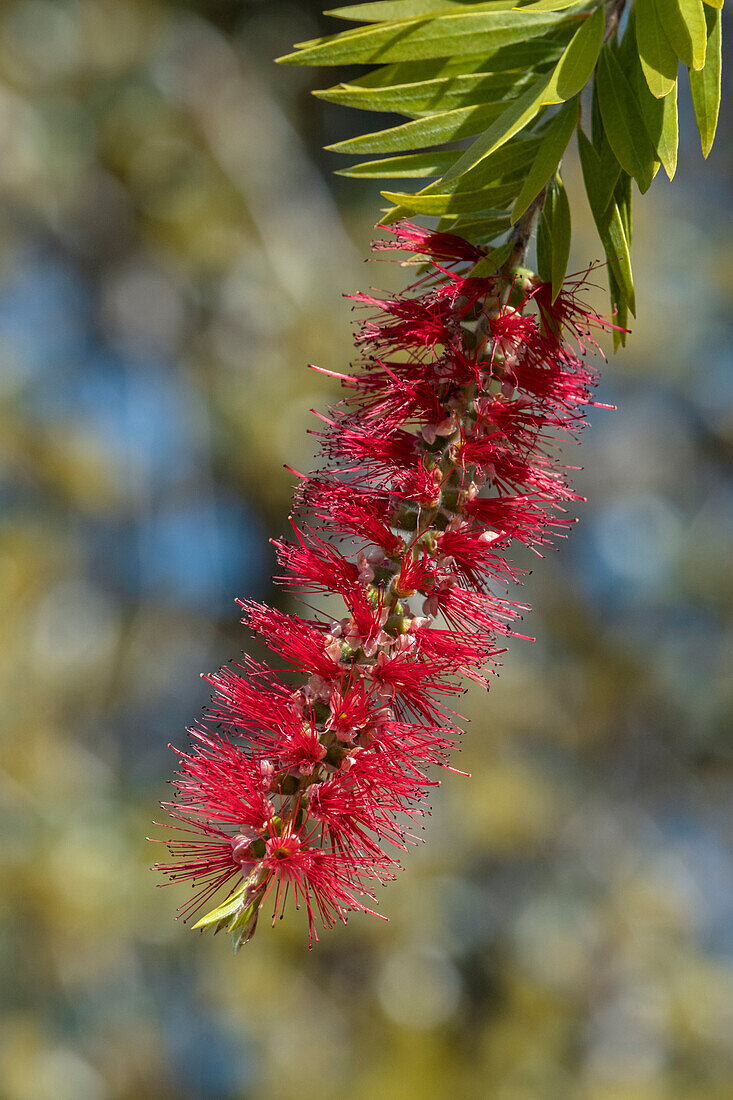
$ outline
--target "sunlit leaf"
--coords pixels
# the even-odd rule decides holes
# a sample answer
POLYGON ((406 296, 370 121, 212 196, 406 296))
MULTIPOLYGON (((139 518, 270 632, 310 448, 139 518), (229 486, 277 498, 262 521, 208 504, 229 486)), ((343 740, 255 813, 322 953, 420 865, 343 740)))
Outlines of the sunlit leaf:
POLYGON ((446 181, 468 172, 498 149, 535 117, 542 107, 545 94, 550 80, 549 76, 542 76, 521 96, 508 107, 500 116, 459 159, 446 174, 446 181))
POLYGON ((594 63, 590 61, 598 35, 598 24, 593 24, 593 15, 575 34, 561 56, 554 70, 548 76, 542 76, 499 117, 471 146, 449 171, 446 178, 452 178, 468 171, 494 151, 535 118, 543 106, 560 102, 577 84, 581 70, 585 65, 589 77, 594 63))
POLYGON ((541 279, 552 284, 552 294, 553 302, 561 290, 568 264, 571 238, 571 223, 570 210, 566 192, 560 176, 556 175, 548 185, 537 233, 537 257, 538 273, 541 279))
MULTIPOLYGON (((455 193, 462 190, 473 190, 518 172, 531 164, 539 148, 540 138, 520 133, 483 160, 472 170, 458 177, 450 178, 448 171, 443 179, 425 188, 425 193, 433 193, 439 191, 446 193, 455 193)), ((455 153, 456 160, 459 154, 455 153)))
POLYGON ((459 154, 453 151, 433 152, 409 154, 360 163, 344 169, 337 170, 336 174, 354 178, 420 178, 439 177, 454 163, 459 154))
POLYGON ((415 120, 371 134, 361 135, 326 147, 332 151, 347 154, 400 152, 422 148, 461 138, 475 135, 502 114, 502 104, 493 104, 477 107, 467 107, 415 120))
POLYGON ((635 300, 628 242, 619 210, 613 195, 609 201, 605 202, 605 189, 600 178, 601 164, 598 154, 584 132, 578 128, 578 145, 584 181, 591 209, 605 253, 607 261, 613 266, 613 276, 625 301, 632 313, 635 313, 635 300))
POLYGON ((509 203, 516 192, 516 184, 484 188, 474 191, 466 191, 444 194, 436 193, 430 194, 420 193, 413 195, 383 191, 383 196, 411 213, 443 216, 449 213, 473 212, 502 207, 509 203))
POLYGON ((476 277, 484 277, 492 274, 498 271, 507 261, 511 253, 513 246, 512 242, 508 241, 494 249, 485 257, 476 264, 472 271, 472 275, 476 277))
POLYGON ((670 180, 674 177, 677 163, 678 136, 677 87, 676 80, 671 91, 663 98, 656 98, 652 95, 638 60, 632 73, 632 83, 637 96, 644 124, 657 156, 670 180))
POLYGON ((250 888, 246 882, 239 887, 222 903, 197 921, 191 928, 196 929, 203 928, 227 920, 235 915, 240 908, 245 895, 250 888))
POLYGON ((345 106, 374 111, 386 111, 407 114, 429 112, 440 113, 463 106, 472 106, 514 98, 525 88, 530 78, 523 74, 501 74, 479 73, 475 74, 463 74, 377 88, 366 87, 353 84, 343 84, 314 93, 318 98, 345 106))
POLYGON ((374 23, 396 21, 437 14, 452 10, 510 10, 517 6, 516 0, 496 0, 484 3, 473 0, 376 0, 372 3, 356 4, 325 11, 324 14, 336 18, 367 23, 374 23))
POLYGON ((658 14, 667 37, 674 51, 688 68, 697 70, 704 66, 707 40, 707 31, 702 0, 656 0, 658 14))
POLYGON ((476 218, 470 218, 460 217, 454 220, 447 219, 439 224, 439 229, 448 230, 469 240, 479 243, 489 241, 505 232, 511 227, 508 216, 502 212, 497 211, 493 215, 476 218))
POLYGON ((368 64, 380 62, 403 61, 448 57, 458 54, 484 53, 489 42, 493 49, 543 34, 560 23, 567 13, 508 11, 462 11, 455 13, 441 14, 432 18, 407 20, 363 27, 299 44, 295 52, 278 59, 281 63, 304 65, 368 64))
POLYGON ((548 88, 552 94, 557 96, 557 101, 565 101, 573 97, 583 89, 593 73, 602 45, 604 25, 604 11, 601 5, 578 29, 560 59, 554 73, 553 81, 548 88))
POLYGON ((706 159, 712 147, 716 131, 721 98, 721 12, 708 8, 705 13, 708 32, 706 62, 702 71, 690 71, 690 83, 693 105, 701 142, 703 155, 706 159))
POLYGON ((637 182, 641 191, 646 191, 651 183, 654 172, 655 151, 648 137, 637 99, 626 76, 621 69, 612 51, 606 46, 601 52, 597 76, 598 102, 605 132, 615 155, 621 165, 637 182))
MULTIPOLYGON (((578 3, 578 0, 536 0, 536 2, 522 5, 522 10, 527 11, 562 11, 574 6, 578 3)), ((519 5, 515 3, 516 8, 519 5)))
POLYGON ((636 18, 636 35, 642 69, 650 91, 657 99, 666 96, 676 82, 679 61, 664 31, 655 0, 636 0, 635 8, 636 18))
POLYGON ((548 181, 554 174, 573 133, 578 117, 578 102, 574 99, 563 106, 555 117, 540 144, 535 158, 522 186, 521 190, 512 210, 512 222, 516 221, 527 209, 548 181))

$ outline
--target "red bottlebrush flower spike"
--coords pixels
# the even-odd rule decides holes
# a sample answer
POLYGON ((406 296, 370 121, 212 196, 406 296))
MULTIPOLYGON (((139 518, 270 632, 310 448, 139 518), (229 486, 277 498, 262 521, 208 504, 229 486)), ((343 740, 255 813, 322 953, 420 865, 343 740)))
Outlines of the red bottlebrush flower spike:
POLYGON ((192 881, 195 895, 180 911, 188 918, 229 885, 230 895, 195 925, 231 931, 236 947, 251 939, 263 906, 282 916, 289 897, 307 913, 310 943, 317 939, 316 918, 328 929, 357 909, 372 913, 373 887, 393 877, 399 865, 383 846, 403 850, 416 838, 407 830, 423 816, 436 768, 446 769, 460 731, 451 705, 466 678, 487 687, 498 636, 517 635, 511 625, 527 607, 498 594, 519 577, 506 555, 513 541, 540 551, 575 520, 564 511, 574 496, 557 457, 558 445, 580 429, 594 379, 581 356, 598 328, 611 328, 582 305, 580 280, 571 281, 553 303, 549 288, 535 281, 522 299, 510 276, 473 277, 468 270, 484 253, 460 238, 401 222, 377 248, 418 253, 429 261, 431 272, 407 292, 394 297, 354 296, 370 313, 356 338, 363 355, 360 372, 341 375, 346 399, 321 419, 319 435, 326 468, 300 479, 295 508, 309 518, 293 524, 294 542, 275 541, 283 586, 341 598, 340 618, 305 618, 244 601, 245 622, 287 668, 276 670, 249 659, 209 677, 213 700, 181 761, 173 783, 171 861, 158 866, 173 881, 192 881))

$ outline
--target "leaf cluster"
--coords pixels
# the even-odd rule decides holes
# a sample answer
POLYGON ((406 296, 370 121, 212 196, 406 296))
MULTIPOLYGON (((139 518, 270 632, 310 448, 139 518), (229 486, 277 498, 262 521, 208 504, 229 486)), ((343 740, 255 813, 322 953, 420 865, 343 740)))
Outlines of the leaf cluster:
POLYGON ((608 264, 609 291, 620 327, 636 309, 630 259, 632 180, 645 193, 661 166, 671 180, 676 170, 678 138, 677 89, 680 65, 686 66, 704 156, 712 146, 721 100, 721 0, 637 0, 624 12, 624 0, 377 0, 334 10, 326 14, 362 25, 300 45, 280 62, 303 65, 354 65, 374 67, 315 95, 327 101, 372 112, 402 114, 406 121, 332 145, 332 150, 365 158, 340 172, 351 177, 397 180, 431 180, 417 191, 386 190, 382 224, 421 214, 439 219, 437 228, 457 233, 486 248, 498 268, 510 253, 512 227, 528 212, 544 204, 538 227, 538 266, 557 294, 567 267, 571 232, 570 207, 562 179, 562 158, 573 137, 577 137, 585 189, 608 264))

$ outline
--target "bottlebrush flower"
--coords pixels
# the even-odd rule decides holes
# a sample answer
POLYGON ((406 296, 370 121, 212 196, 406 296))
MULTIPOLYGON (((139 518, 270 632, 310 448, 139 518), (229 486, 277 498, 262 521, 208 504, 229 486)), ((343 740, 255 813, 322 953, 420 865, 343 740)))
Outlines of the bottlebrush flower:
POLYGON ((244 621, 287 667, 277 670, 248 658, 209 677, 213 699, 181 760, 173 785, 171 860, 159 868, 174 881, 191 881, 197 889, 181 913, 195 915, 224 886, 234 887, 228 898, 195 925, 232 931, 236 947, 252 937, 260 910, 272 902, 273 919, 283 912, 289 895, 306 910, 311 944, 317 915, 327 928, 359 909, 372 913, 373 886, 391 879, 399 865, 383 846, 405 851, 424 812, 436 768, 445 769, 460 732, 452 705, 465 677, 486 687, 501 635, 519 636, 513 628, 526 607, 503 594, 520 577, 506 556, 514 541, 539 552, 575 520, 565 510, 575 499, 557 454, 561 439, 573 438, 582 425, 594 378, 581 354, 603 322, 582 305, 580 280, 571 280, 553 304, 550 290, 535 279, 522 299, 509 276, 472 277, 470 268, 483 254, 463 239, 402 223, 376 248, 420 253, 430 264, 430 274, 402 295, 357 295, 353 300, 370 312, 357 335, 361 369, 340 377, 345 399, 321 419, 318 435, 326 467, 312 475, 299 475, 293 541, 275 540, 282 586, 341 598, 341 616, 306 618, 243 601, 244 621))

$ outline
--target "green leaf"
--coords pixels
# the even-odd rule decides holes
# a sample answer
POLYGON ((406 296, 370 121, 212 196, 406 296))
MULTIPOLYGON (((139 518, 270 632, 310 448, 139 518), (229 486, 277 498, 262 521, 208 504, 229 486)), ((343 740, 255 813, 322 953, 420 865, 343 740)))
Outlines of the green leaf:
POLYGON ((585 187, 591 210, 595 220, 602 216, 610 200, 611 194, 606 197, 602 195, 600 158, 596 150, 579 125, 577 131, 579 154, 585 187))
POLYGON ((196 922, 191 929, 202 928, 225 921, 234 916, 241 907, 245 895, 250 889, 249 885, 245 882, 232 893, 225 901, 196 922))
POLYGON ((621 167, 611 147, 605 132, 598 102, 596 81, 594 81, 591 99, 591 110, 592 142, 599 159, 598 200, 603 211, 609 203, 621 171, 621 167))
POLYGON ((649 89, 639 63, 632 75, 646 131, 670 181, 674 177, 677 164, 678 136, 677 85, 676 80, 671 91, 662 99, 654 98, 649 89))
POLYGON ((502 212, 497 211, 491 216, 476 218, 468 218, 460 217, 454 221, 446 219, 445 223, 440 223, 438 227, 441 230, 449 230, 453 233, 462 236, 475 243, 483 243, 491 240, 505 232, 510 228, 509 218, 502 212))
POLYGON ((470 147, 444 176, 446 181, 453 179, 475 168, 479 163, 498 149, 535 117, 541 108, 550 77, 543 74, 527 91, 511 104, 506 109, 470 147))
POLYGON ((677 83, 672 90, 662 101, 663 105, 663 113, 661 129, 656 144, 657 154, 670 181, 674 178, 676 172, 679 137, 679 131, 677 97, 677 83))
POLYGON ((664 31, 655 0, 636 0, 635 8, 636 16, 636 34, 641 64, 646 81, 653 96, 660 99, 668 94, 676 82, 679 61, 664 31))
POLYGON ((630 250, 632 238, 632 178, 626 173, 622 171, 615 187, 613 197, 619 212, 622 226, 627 243, 630 250))
POLYGON ((658 15, 661 21, 666 35, 674 51, 688 68, 698 70, 704 65, 707 39, 707 31, 703 7, 701 0, 656 0, 658 15))
MULTIPOLYGON (((595 13, 579 29, 564 51, 552 73, 540 76, 470 147, 448 172, 446 178, 451 179, 469 171, 527 125, 544 106, 559 102, 576 86, 584 66, 588 66, 597 36, 598 23, 593 23, 595 13)), ((591 63, 588 76, 593 67, 591 63)))
POLYGON ((472 277, 485 277, 498 271, 507 260, 512 252, 513 245, 512 241, 508 241, 494 249, 477 263, 471 271, 472 277))
POLYGON ((335 174, 353 178, 418 178, 439 177, 454 163, 459 154, 453 151, 434 152, 409 154, 360 163, 344 169, 337 170, 335 174))
POLYGON ((604 130, 613 151, 620 164, 636 181, 641 191, 645 192, 651 184, 654 172, 655 151, 648 137, 637 99, 627 79, 609 46, 605 46, 601 52, 596 81, 598 100, 604 130))
POLYGON ((553 211, 552 241, 553 247, 552 274, 552 298, 553 302, 561 292, 569 260, 571 241, 571 220, 570 207, 565 189, 559 176, 556 176, 556 195, 553 211))
POLYGON ((721 98, 721 50, 722 46, 721 25, 721 12, 707 8, 705 13, 708 32, 706 60, 704 68, 700 72, 690 71, 690 85, 694 110, 701 141, 703 155, 706 159, 712 147, 716 131, 721 98))
MULTIPOLYGON (((428 194, 437 192, 454 193, 465 190, 475 190, 480 187, 487 186, 505 177, 513 175, 530 165, 536 155, 540 141, 540 137, 517 134, 514 139, 509 141, 483 160, 473 169, 458 177, 448 179, 448 171, 443 179, 427 186, 422 193, 428 194)), ((460 154, 456 153, 455 158, 460 154)))
POLYGON ((389 209, 385 208, 380 212, 384 215, 379 220, 378 225, 388 226, 391 225, 407 216, 408 212, 407 210, 401 207, 393 207, 389 209))
POLYGON ((396 193, 385 191, 381 193, 385 198, 412 213, 436 216, 443 216, 447 214, 483 211, 494 208, 500 209, 510 201, 516 192, 516 185, 510 184, 483 188, 478 190, 444 194, 437 193, 431 194, 420 193, 414 194, 396 193))
MULTIPOLYGON (((568 9, 578 3, 578 0, 537 0, 537 2, 523 5, 521 10, 526 11, 560 11, 568 9)), ((515 2, 514 7, 519 6, 515 2)))
POLYGON ((564 13, 511 11, 484 11, 478 12, 462 10, 456 13, 440 14, 433 17, 380 24, 344 31, 339 34, 297 44, 296 52, 277 59, 282 63, 304 65, 370 64, 379 62, 406 61, 485 53, 488 42, 493 49, 541 35, 560 24, 567 17, 564 13))
POLYGON ((555 172, 569 142, 576 125, 578 114, 578 104, 576 99, 572 99, 555 115, 550 126, 540 144, 532 166, 524 181, 522 188, 512 210, 511 220, 513 224, 525 212, 555 172))
POLYGON ((629 81, 636 96, 647 133, 658 158, 671 181, 675 173, 677 162, 678 138, 677 88, 676 79, 669 93, 663 98, 657 98, 652 94, 645 76, 639 56, 631 53, 627 69, 629 81))
POLYGON ((536 245, 537 257, 537 273, 542 282, 551 282, 552 276, 552 257, 551 226, 543 212, 538 224, 536 245))
POLYGON ((603 214, 611 200, 612 195, 621 170, 602 130, 596 136, 596 140, 592 145, 578 127, 578 141, 586 189, 591 207, 599 216, 603 214), (589 150, 583 164, 584 143, 587 143, 589 150))
POLYGON ((529 79, 525 74, 506 74, 477 73, 463 74, 378 88, 374 88, 345 83, 313 94, 318 98, 345 106, 374 111, 386 111, 407 114, 419 114, 423 112, 440 113, 463 106, 471 106, 513 98, 522 92, 529 79))
POLYGON ((375 23, 397 21, 441 13, 451 9, 510 10, 517 6, 516 0, 496 0, 486 3, 477 3, 473 0, 376 0, 372 3, 357 4, 325 11, 324 15, 357 22, 375 23))
POLYGON ((723 9, 723 4, 724 0, 703 0, 704 4, 719 10, 723 9))
POLYGON ((566 101, 582 91, 592 74, 601 50, 604 28, 604 9, 600 5, 578 29, 561 57, 555 70, 550 90, 557 95, 558 101, 566 101))
POLYGON ((621 214, 616 202, 612 200, 601 222, 597 226, 607 259, 613 270, 614 278, 618 285, 620 294, 634 316, 636 309, 628 241, 625 234, 621 214))
MULTIPOLYGON (((377 88, 451 76, 489 72, 496 74, 516 71, 525 74, 533 69, 539 71, 552 65, 563 52, 564 44, 553 37, 544 37, 495 49, 487 49, 486 53, 385 64, 360 75, 352 77, 349 82, 353 86, 377 88)), ((564 33, 562 26, 559 33, 564 33)))
POLYGON ((571 234, 571 225, 570 210, 566 192, 560 176, 556 175, 548 186, 542 213, 540 217, 537 236, 537 253, 538 273, 541 279, 552 284, 552 300, 554 301, 562 288, 569 258, 571 234))
POLYGON ((606 201, 604 182, 600 179, 601 169, 601 162, 597 152, 582 130, 578 127, 578 145, 584 181, 593 217, 596 224, 608 263, 612 266, 615 280, 624 301, 629 303, 630 311, 635 312, 635 302, 629 250, 629 246, 618 205, 613 197, 606 201))
POLYGON ((371 134, 362 135, 326 147, 331 151, 342 153, 377 153, 398 152, 423 148, 474 135, 493 122, 502 111, 502 104, 492 104, 476 107, 466 107, 412 121, 371 134))
POLYGON ((614 309, 614 322, 618 327, 613 330, 613 341, 614 351, 618 350, 619 345, 625 347, 629 317, 629 311, 626 299, 613 274, 613 268, 608 264, 607 271, 611 299, 614 309))

